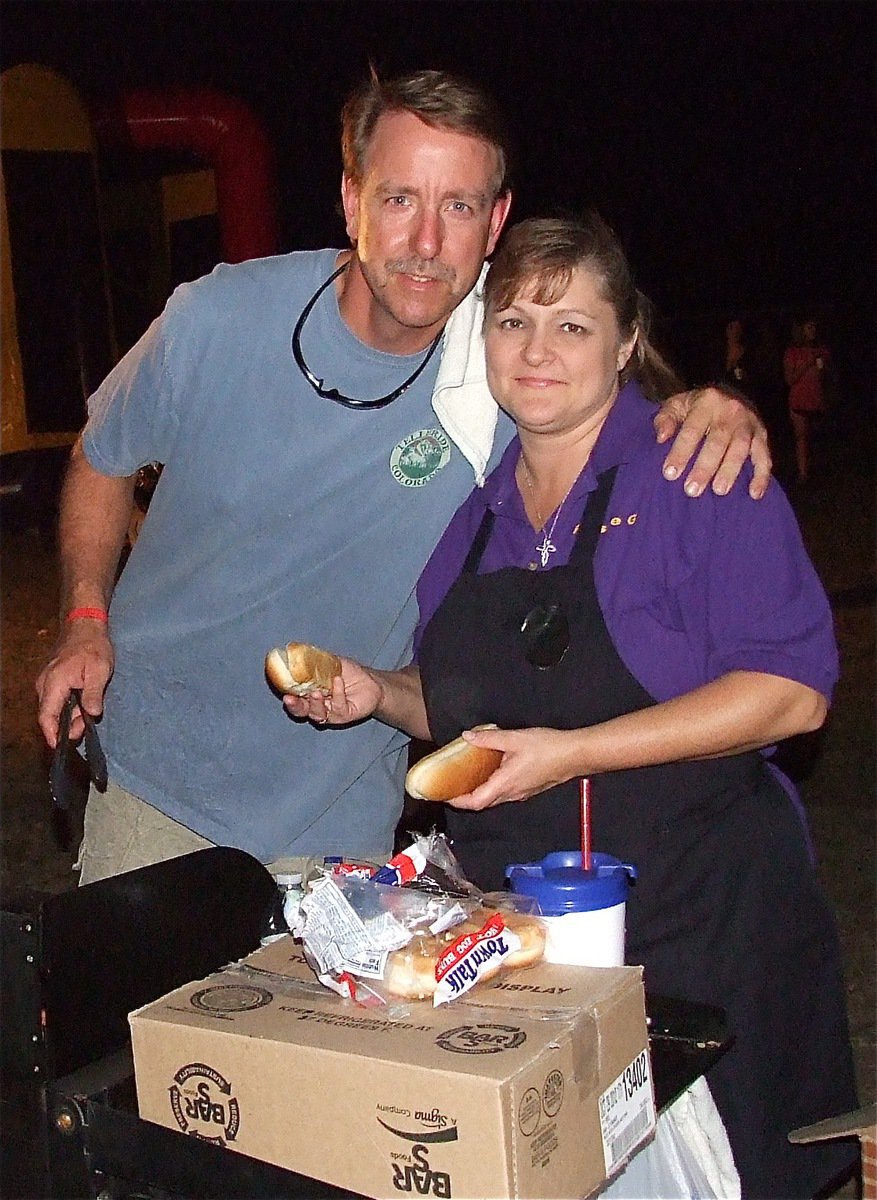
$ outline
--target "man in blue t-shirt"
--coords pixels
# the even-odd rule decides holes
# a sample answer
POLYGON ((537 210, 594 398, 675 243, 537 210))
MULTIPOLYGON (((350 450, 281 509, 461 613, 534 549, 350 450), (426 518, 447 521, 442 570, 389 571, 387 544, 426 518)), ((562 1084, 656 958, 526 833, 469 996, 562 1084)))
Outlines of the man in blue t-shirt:
MULTIPOLYGON (((377 721, 340 733, 291 721, 263 678, 264 654, 289 640, 322 643, 372 666, 390 669, 408 661, 417 615, 415 588, 421 570, 457 506, 498 461, 512 430, 486 390, 477 281, 506 221, 511 201, 504 136, 496 109, 477 87, 440 72, 425 71, 384 83, 373 76, 350 99, 344 109, 342 202, 352 248, 293 254, 217 267, 211 275, 176 290, 164 311, 89 400, 89 420, 72 454, 60 515, 62 592, 60 640, 37 682, 41 727, 50 746, 56 743, 60 712, 71 688, 81 688, 83 709, 98 717, 109 766, 110 786, 89 796, 80 861, 82 883, 214 844, 238 846, 270 865, 327 853, 382 861, 390 852, 403 798, 405 738, 377 721), (131 511, 135 472, 153 460, 165 465, 141 532, 116 587, 113 582, 131 511)), ((666 440, 692 407, 666 462, 665 475, 675 479, 708 431, 685 488, 727 492, 751 446, 754 497, 765 489, 771 466, 762 425, 740 401, 710 389, 674 398, 655 420, 659 439, 666 440)), ((70 736, 81 737, 84 722, 77 711, 70 736)))

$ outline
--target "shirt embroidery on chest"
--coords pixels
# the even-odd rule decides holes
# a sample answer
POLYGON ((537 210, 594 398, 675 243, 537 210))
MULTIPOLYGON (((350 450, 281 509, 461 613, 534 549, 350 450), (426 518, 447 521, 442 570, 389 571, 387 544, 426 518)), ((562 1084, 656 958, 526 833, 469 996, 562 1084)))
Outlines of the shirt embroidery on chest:
POLYGON ((390 456, 390 470, 393 477, 401 486, 411 488, 422 487, 447 465, 451 457, 451 444, 444 432, 436 428, 419 430, 407 436, 395 445, 390 456))
POLYGON ((635 524, 639 513, 632 513, 626 517, 618 516, 612 516, 608 522, 601 525, 601 534, 606 532, 611 527, 616 527, 624 525, 631 526, 635 524))

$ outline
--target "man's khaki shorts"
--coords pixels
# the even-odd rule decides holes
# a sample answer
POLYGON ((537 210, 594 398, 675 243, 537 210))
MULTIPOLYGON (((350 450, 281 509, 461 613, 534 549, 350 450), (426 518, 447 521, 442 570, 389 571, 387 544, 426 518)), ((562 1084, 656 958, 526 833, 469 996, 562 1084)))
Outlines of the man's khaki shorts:
MULTIPOLYGON (((213 843, 165 815, 149 804, 110 782, 104 794, 91 787, 84 817, 84 833, 75 868, 80 870, 79 886, 212 846, 213 843)), ((321 857, 287 857, 265 864, 272 874, 299 872, 305 880, 315 873, 315 867, 323 862, 321 857)))

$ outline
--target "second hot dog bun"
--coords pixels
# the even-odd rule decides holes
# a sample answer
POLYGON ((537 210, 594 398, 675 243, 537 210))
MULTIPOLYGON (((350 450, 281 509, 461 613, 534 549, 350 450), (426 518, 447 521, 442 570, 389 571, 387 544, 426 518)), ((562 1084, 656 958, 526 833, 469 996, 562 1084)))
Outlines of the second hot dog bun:
POLYGON ((271 650, 266 656, 265 671, 269 683, 280 693, 303 696, 314 690, 331 692, 333 678, 341 674, 342 666, 340 659, 335 655, 310 644, 294 642, 271 650))
MULTIPOLYGON (((439 959, 451 943, 467 934, 477 934, 482 926, 481 921, 472 918, 439 935, 416 934, 405 947, 390 954, 383 978, 386 989, 394 995, 410 999, 426 999, 434 995, 437 986, 436 969, 439 959)), ((518 969, 530 966, 543 958, 546 940, 545 926, 538 918, 519 913, 502 911, 501 915, 507 928, 517 934, 521 944, 520 948, 482 972, 480 981, 486 981, 505 969, 518 969)))
POLYGON ((509 968, 521 968, 530 966, 543 958, 547 937, 546 927, 538 918, 522 913, 503 911, 502 916, 507 928, 516 933, 521 941, 520 949, 511 953, 505 961, 505 966, 509 968))
MULTIPOLYGON (((447 801, 471 791, 485 782, 498 767, 502 759, 502 752, 472 745, 460 737, 421 759, 410 768, 406 776, 405 789, 413 799, 431 801, 447 801)), ((496 724, 486 724, 473 727, 477 729, 497 729, 496 724)))

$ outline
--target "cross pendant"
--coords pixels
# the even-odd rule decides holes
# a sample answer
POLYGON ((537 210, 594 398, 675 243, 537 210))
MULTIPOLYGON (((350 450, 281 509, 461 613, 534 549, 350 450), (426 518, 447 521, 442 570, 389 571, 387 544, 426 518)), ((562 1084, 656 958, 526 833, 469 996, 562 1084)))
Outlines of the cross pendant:
POLYGON ((550 539, 550 536, 546 533, 541 544, 536 546, 536 551, 540 556, 542 568, 546 567, 549 559, 550 554, 556 552, 556 547, 550 539))

